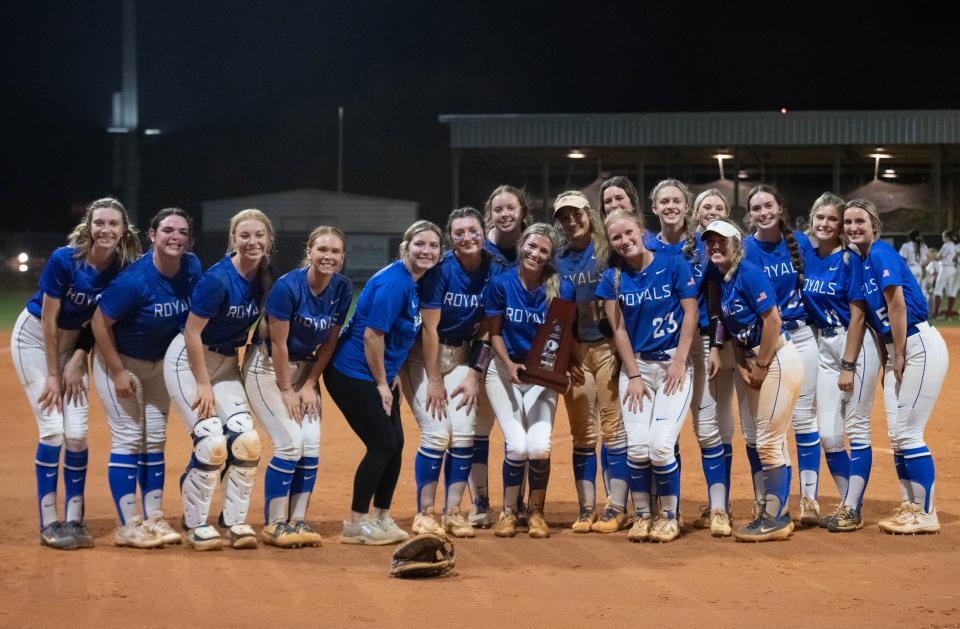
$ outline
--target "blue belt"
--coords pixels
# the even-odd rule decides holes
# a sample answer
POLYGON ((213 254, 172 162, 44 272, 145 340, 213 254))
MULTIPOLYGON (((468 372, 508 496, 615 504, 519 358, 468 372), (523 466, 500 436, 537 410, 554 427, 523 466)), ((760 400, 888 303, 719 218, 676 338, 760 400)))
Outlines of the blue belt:
MULTIPOLYGON (((909 325, 907 328, 907 332, 906 336, 909 337, 919 333, 919 331, 916 325, 909 325)), ((886 344, 892 344, 893 342, 892 332, 884 334, 884 339, 886 344)))
POLYGON ((805 321, 797 320, 784 321, 782 325, 782 330, 790 331, 794 331, 807 326, 807 324, 805 321))
POLYGON ((825 338, 830 338, 838 336, 845 328, 839 327, 828 327, 824 328, 818 328, 819 335, 825 338))
POLYGON ((646 352, 640 352, 640 356, 641 360, 648 361, 669 361, 673 359, 670 354, 666 352, 660 351, 648 351, 646 352))

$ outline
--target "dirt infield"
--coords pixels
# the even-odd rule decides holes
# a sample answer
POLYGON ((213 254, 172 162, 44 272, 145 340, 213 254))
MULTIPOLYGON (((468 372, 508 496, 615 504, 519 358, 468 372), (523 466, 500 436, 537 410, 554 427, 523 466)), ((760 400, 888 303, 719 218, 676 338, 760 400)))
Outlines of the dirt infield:
MULTIPOLYGON (((325 400, 319 479, 309 514, 328 541, 320 549, 195 552, 177 546, 148 552, 113 547, 115 515, 106 480, 109 432, 97 400, 92 405, 86 517, 98 547, 88 551, 58 552, 38 545, 33 464, 37 430, 9 360, 9 332, 0 336, 0 398, 8 400, 0 454, 0 524, 5 532, 0 549, 0 627, 247 626, 306 624, 409 626, 444 622, 466 627, 514 624, 520 627, 560 626, 613 621, 619 626, 635 625, 732 627, 759 623, 781 627, 896 626, 960 627, 960 437, 950 426, 960 427, 960 328, 942 330, 954 360, 926 435, 937 462, 937 496, 942 535, 900 538, 881 534, 875 524, 897 505, 899 496, 879 393, 873 416, 875 463, 864 507, 865 529, 853 534, 831 534, 823 530, 798 530, 788 542, 753 545, 715 539, 688 526, 682 538, 668 545, 629 544, 625 534, 575 536, 566 528, 577 513, 567 419, 562 409, 557 418, 547 515, 554 532, 550 540, 500 539, 483 530, 475 540, 456 541, 457 567, 450 577, 409 583, 386 577, 392 547, 368 548, 336 544, 341 518, 347 514, 353 472, 361 453, 360 444, 327 396, 325 400)), ((170 521, 178 522, 181 511, 177 480, 190 452, 186 430, 174 410, 169 423, 165 508, 170 521)), ((704 502, 705 490, 697 445, 690 426, 681 435, 683 462, 682 508, 689 519, 704 502)), ((413 466, 418 430, 409 412, 405 412, 405 461, 393 514, 408 529, 415 510, 413 466)), ((750 513, 752 493, 742 440, 735 442, 733 506, 735 521, 750 513)), ((497 505, 502 438, 497 428, 491 438, 491 483, 497 505)), ((824 464, 820 504, 830 507, 838 496, 824 464)), ((250 520, 258 525, 263 509, 262 464, 250 520)))

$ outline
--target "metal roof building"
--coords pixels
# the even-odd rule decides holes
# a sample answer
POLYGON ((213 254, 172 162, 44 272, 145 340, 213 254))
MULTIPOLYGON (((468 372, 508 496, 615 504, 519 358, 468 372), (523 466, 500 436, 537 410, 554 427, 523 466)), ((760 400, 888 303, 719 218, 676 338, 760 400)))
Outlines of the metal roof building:
POLYGON ((806 207, 825 188, 844 194, 859 192, 878 196, 882 210, 914 209, 911 220, 923 220, 928 231, 954 225, 954 190, 960 167, 960 111, 824 111, 788 112, 442 115, 438 120, 449 128, 452 165, 453 205, 480 202, 499 182, 523 185, 540 206, 563 188, 588 188, 606 175, 623 174, 632 178, 643 195, 662 177, 678 177, 697 189, 726 182, 734 206, 743 205, 742 191, 761 181, 777 185, 795 208, 806 207))

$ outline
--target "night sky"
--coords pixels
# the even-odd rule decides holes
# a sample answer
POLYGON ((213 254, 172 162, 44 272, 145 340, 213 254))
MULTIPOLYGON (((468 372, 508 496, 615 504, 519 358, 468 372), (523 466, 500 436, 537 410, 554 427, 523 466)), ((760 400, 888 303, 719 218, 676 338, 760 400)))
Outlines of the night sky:
MULTIPOLYGON (((443 2, 439 3, 141 1, 138 12, 140 125, 163 130, 141 148, 143 214, 173 204, 198 212, 201 200, 303 187, 336 188, 337 106, 346 108, 345 191, 420 201, 423 216, 444 216, 450 202, 450 167, 447 129, 435 119, 442 113, 621 112, 860 109, 954 109, 960 107, 960 44, 944 5, 901 3, 888 12, 881 3, 844 3, 844 8, 810 3, 713 3, 709 9, 686 3, 579 4, 575 10, 558 3, 443 2)), ((0 12, 6 26, 2 45, 4 230, 28 229, 65 230, 74 222, 70 208, 112 191, 111 93, 120 90, 120 0, 7 4, 0 12)))

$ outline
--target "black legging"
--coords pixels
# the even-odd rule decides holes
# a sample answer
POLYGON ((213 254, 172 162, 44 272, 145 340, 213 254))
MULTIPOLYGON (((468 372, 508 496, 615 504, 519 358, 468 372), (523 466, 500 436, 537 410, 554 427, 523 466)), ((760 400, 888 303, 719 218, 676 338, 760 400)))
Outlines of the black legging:
POLYGON ((325 371, 325 384, 331 396, 356 434, 360 437, 367 449, 366 453, 360 462, 355 475, 352 505, 352 511, 359 513, 368 513, 372 497, 374 508, 389 509, 400 473, 404 438, 400 414, 400 390, 395 390, 390 416, 384 413, 375 382, 352 378, 342 373, 331 364, 325 371))

